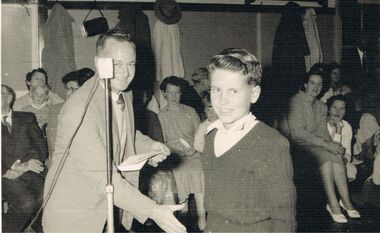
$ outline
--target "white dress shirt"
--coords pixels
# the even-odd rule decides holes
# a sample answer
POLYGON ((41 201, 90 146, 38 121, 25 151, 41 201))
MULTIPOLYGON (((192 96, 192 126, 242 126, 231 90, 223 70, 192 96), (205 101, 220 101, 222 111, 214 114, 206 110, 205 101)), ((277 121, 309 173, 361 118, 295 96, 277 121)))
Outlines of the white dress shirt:
POLYGON ((3 117, 7 116, 6 117, 6 120, 4 120, 8 123, 9 123, 10 126, 12 126, 12 110, 10 110, 7 114, 3 115, 2 114, 2 119, 1 119, 4 125, 5 125, 5 122, 3 122, 3 117))
POLYGON ((222 155, 230 149, 242 139, 259 121, 255 119, 257 118, 251 113, 249 113, 243 117, 235 122, 230 129, 225 129, 224 125, 220 119, 217 120, 208 127, 207 133, 216 128, 218 130, 215 137, 214 144, 214 149, 216 157, 220 157, 222 155))

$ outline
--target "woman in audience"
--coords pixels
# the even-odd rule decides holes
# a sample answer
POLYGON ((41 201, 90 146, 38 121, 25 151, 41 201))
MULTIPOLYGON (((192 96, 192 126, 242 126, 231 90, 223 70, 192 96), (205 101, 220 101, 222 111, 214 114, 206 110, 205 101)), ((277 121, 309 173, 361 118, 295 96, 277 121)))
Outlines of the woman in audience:
POLYGON ((322 89, 323 81, 322 74, 317 72, 310 72, 305 80, 303 90, 291 98, 290 103, 290 107, 288 117, 288 121, 290 132, 290 139, 295 148, 294 163, 309 167, 311 162, 318 166, 321 175, 324 188, 328 202, 325 208, 330 214, 335 222, 342 223, 347 223, 347 218, 343 215, 339 205, 348 212, 349 217, 357 218, 361 216, 352 206, 348 193, 347 183, 344 163, 343 158, 345 150, 342 146, 332 141, 328 132, 326 123, 327 115, 327 106, 317 99, 322 89), (335 192, 334 183, 337 187, 340 195, 343 201, 338 202, 335 192))
MULTIPOLYGON (((48 77, 46 71, 41 68, 37 68, 39 69, 34 69, 30 72, 26 74, 26 84, 29 91, 29 93, 16 99, 16 100, 13 107, 15 111, 19 111, 22 110, 27 104, 28 106, 31 101, 31 89, 32 87, 36 87, 41 85, 44 84, 48 85, 47 81, 48 77)), ((50 90, 49 91, 48 96, 48 100, 47 100, 49 105, 52 105, 64 102, 64 100, 55 93, 50 90)))
POLYGON ((177 160, 172 163, 176 164, 172 169, 176 183, 179 202, 183 202, 187 201, 189 194, 194 193, 198 216, 198 225, 201 230, 203 230, 205 225, 205 210, 203 206, 204 190, 204 176, 200 159, 200 153, 194 149, 194 135, 200 124, 200 120, 196 111, 192 108, 183 104, 180 104, 181 95, 183 90, 183 82, 180 78, 173 76, 163 79, 160 88, 164 96, 168 103, 168 105, 160 111, 158 115, 162 128, 165 142, 173 153, 172 158, 173 159, 177 160))
POLYGON ((355 180, 357 171, 355 165, 351 163, 351 153, 352 135, 353 137, 352 129, 349 123, 342 118, 345 116, 346 110, 346 98, 342 95, 336 95, 338 96, 333 96, 327 100, 328 114, 327 127, 332 140, 343 146, 345 150, 345 153, 343 159, 346 166, 347 174, 349 181, 355 180))
POLYGON ((34 113, 36 117, 39 127, 42 128, 48 121, 48 117, 51 105, 49 101, 48 102, 48 97, 50 89, 48 85, 44 83, 40 85, 31 87, 30 92, 31 101, 21 109, 21 111, 30 112, 34 113))
POLYGON ((327 77, 329 82, 329 87, 320 100, 324 103, 326 103, 329 98, 333 96, 338 94, 338 84, 341 83, 341 72, 340 65, 337 63, 331 63, 326 66, 327 77))
POLYGON ((210 81, 208 76, 208 72, 207 68, 203 67, 200 67, 193 72, 191 79, 192 80, 194 89, 197 91, 198 95, 202 98, 204 97, 205 93, 210 91, 210 81))

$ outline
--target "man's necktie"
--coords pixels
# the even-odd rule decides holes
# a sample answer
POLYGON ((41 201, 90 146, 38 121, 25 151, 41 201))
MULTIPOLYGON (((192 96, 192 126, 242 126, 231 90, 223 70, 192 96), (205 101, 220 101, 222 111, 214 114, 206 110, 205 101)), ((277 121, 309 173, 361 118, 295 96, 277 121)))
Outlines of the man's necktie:
POLYGON ((368 72, 368 63, 366 51, 364 51, 362 59, 362 67, 365 72, 368 72))
POLYGON ((7 128, 8 132, 11 133, 12 128, 11 130, 11 124, 10 126, 9 122, 6 121, 7 117, 8 116, 4 116, 2 117, 3 123, 7 128))
POLYGON ((125 108, 125 103, 122 93, 120 93, 118 98, 116 102, 121 109, 123 112, 125 108))

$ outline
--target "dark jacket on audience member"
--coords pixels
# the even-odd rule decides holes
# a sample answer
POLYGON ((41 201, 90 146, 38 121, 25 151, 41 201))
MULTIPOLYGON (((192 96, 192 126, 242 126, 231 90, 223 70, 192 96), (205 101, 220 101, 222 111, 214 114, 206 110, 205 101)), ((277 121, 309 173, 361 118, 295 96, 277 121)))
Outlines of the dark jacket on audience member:
POLYGON ((206 137, 205 150, 201 157, 205 174, 205 206, 208 213, 208 219, 207 228, 212 232, 294 232, 296 228, 295 212, 296 203, 295 188, 293 182, 293 172, 288 141, 275 130, 260 122, 235 145, 220 157, 216 157, 214 151, 214 140, 217 130, 212 130, 206 137))
MULTIPOLYGON (((42 133, 39 128, 34 114, 25 112, 17 112, 12 112, 12 118, 11 133, 9 133, 6 126, 2 123, 2 151, 1 149, 2 175, 7 172, 18 159, 22 163, 34 159, 44 162, 47 157, 47 148, 42 133)), ((13 179, 2 177, 2 198, 9 203, 9 209, 7 213, 3 215, 2 222, 2 228, 3 232, 21 232, 28 220, 38 209, 41 205, 42 201, 44 180, 46 174, 46 170, 40 174, 30 171, 26 172, 17 178, 13 179)), ((38 231, 43 230, 38 221, 32 226, 38 231)))
MULTIPOLYGON (((34 114, 25 112, 21 112, 14 111, 12 114, 12 130, 9 134, 6 128, 2 123, 2 176, 18 159, 22 162, 26 162, 31 159, 36 159, 42 162, 46 161, 47 155, 47 150, 45 142, 41 131, 36 121, 34 114)), ((36 173, 28 172, 23 175, 23 176, 27 175, 38 176, 36 173)))
POLYGON ((342 50, 342 57, 341 61, 343 77, 345 80, 343 81, 350 83, 356 90, 360 90, 369 86, 371 86, 369 78, 368 72, 370 61, 368 61, 369 57, 370 56, 366 55, 367 59, 367 62, 363 67, 361 61, 357 47, 355 47, 357 46, 345 49, 342 50))

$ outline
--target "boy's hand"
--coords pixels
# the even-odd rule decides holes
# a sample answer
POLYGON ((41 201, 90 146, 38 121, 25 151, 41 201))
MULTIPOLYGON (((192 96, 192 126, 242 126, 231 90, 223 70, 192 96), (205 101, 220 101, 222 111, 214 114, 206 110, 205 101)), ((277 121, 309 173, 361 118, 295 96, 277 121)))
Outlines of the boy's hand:
POLYGON ((152 212, 150 218, 155 221, 158 226, 163 230, 166 232, 171 233, 183 233, 187 232, 185 226, 184 226, 177 220, 173 214, 173 212, 180 210, 184 208, 184 204, 180 204, 182 205, 156 205, 152 212))

